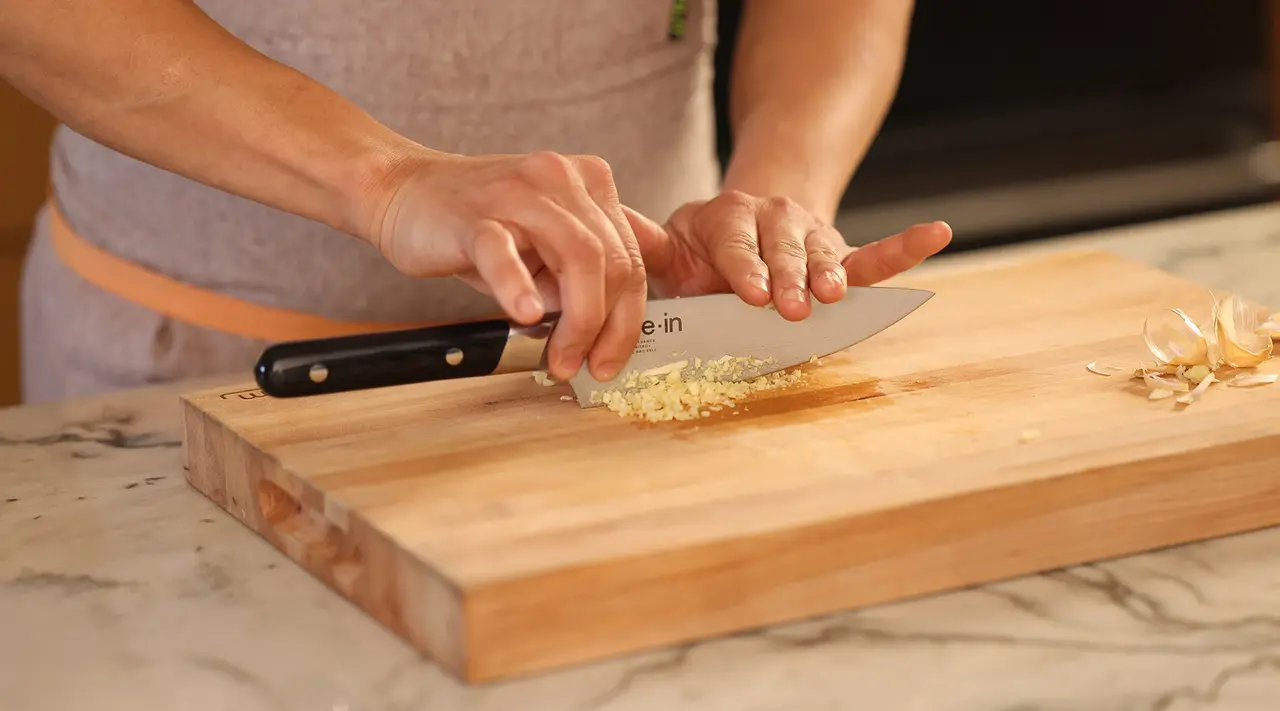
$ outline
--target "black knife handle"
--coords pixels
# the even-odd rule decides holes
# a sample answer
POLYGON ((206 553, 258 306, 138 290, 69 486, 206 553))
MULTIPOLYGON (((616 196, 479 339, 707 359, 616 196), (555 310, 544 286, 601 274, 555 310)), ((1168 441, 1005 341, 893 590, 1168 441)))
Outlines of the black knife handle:
POLYGON ((545 345, 553 321, 548 320, 534 326, 514 326, 503 318, 479 322, 278 343, 265 348, 255 367, 255 377, 259 386, 267 395, 280 398, 306 396, 387 387, 415 383, 490 375, 499 372, 533 371, 541 367, 545 345))

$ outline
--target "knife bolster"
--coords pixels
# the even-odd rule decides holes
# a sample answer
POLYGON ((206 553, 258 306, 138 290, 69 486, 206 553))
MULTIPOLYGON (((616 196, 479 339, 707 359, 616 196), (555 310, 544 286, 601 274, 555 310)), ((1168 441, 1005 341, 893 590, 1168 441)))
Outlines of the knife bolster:
POLYGON ((539 322, 531 325, 512 325, 509 330, 507 340, 497 364, 493 370, 494 374, 529 372, 546 369, 546 347, 559 315, 549 315, 539 322))

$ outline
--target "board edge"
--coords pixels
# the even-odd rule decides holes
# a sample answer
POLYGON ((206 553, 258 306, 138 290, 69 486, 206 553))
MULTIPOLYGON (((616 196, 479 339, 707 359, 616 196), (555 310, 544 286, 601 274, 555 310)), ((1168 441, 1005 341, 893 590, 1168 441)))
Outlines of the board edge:
POLYGON ((335 512, 323 503, 323 497, 213 413, 200 406, 200 400, 222 389, 211 389, 181 395, 184 473, 187 483, 380 625, 460 679, 467 675, 467 630, 463 625, 463 592, 442 574, 387 539, 385 535, 359 517, 331 515, 335 512))
POLYGON ((486 684, 572 666, 755 631, 768 627, 1005 580, 1280 525, 1280 434, 1229 445, 1266 455, 1246 462, 1239 456, 1223 459, 1217 446, 1193 452, 1094 468, 1069 477, 1054 477, 970 492, 950 499, 929 500, 780 531, 708 543, 693 549, 662 551, 478 585, 467 591, 467 625, 474 646, 468 661, 470 682, 486 684), (1134 512, 1162 510, 1159 504, 1184 486, 1207 492, 1201 507, 1176 509, 1176 516, 1144 525, 1126 517, 1134 512), (759 601, 740 594, 767 579, 766 595, 796 595, 796 599, 768 614, 760 612, 759 601), (826 579, 819 588, 837 579, 872 584, 797 596, 795 589, 826 579), (558 643, 539 642, 527 620, 557 620, 558 643), (839 565, 815 566, 813 550, 838 549, 839 565), (665 581, 691 580, 708 571, 716 582, 702 585, 678 584, 664 591, 665 581), (895 575, 892 571, 929 570, 923 582, 909 583, 910 575, 895 575), (966 559, 977 572, 962 576, 939 574, 936 570, 963 569, 966 559), (1015 521, 992 524, 994 511, 1017 511, 1015 521), (732 601, 726 606, 706 605, 719 594, 732 601), (1058 544, 1032 548, 1026 541, 1058 540, 1058 544), (983 543, 1007 548, 995 556, 983 543), (953 509, 959 501, 965 515, 957 517, 953 509))

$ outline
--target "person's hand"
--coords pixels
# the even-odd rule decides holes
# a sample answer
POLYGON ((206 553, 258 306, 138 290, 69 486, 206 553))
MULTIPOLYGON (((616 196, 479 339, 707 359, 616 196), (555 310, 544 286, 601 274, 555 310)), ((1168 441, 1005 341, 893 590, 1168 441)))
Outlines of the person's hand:
POLYGON ((869 286, 907 270, 943 249, 953 236, 947 223, 937 222, 915 225, 900 233, 856 249, 848 245, 838 231, 790 200, 779 198, 759 198, 731 190, 711 200, 690 202, 677 210, 663 227, 628 207, 624 209, 640 244, 652 293, 659 298, 733 292, 752 305, 763 306, 772 301, 778 312, 789 320, 802 320, 811 313, 811 297, 828 304, 841 300, 848 286, 869 286))
POLYGON ((601 158, 544 152, 526 155, 495 155, 472 157, 436 154, 404 161, 375 193, 381 196, 370 213, 367 239, 400 271, 411 276, 432 277, 457 276, 480 291, 492 295, 510 318, 524 325, 538 321, 547 311, 562 311, 548 349, 549 375, 562 381, 577 373, 586 357, 592 376, 603 381, 613 378, 632 353, 638 341, 647 291, 646 274, 634 234, 623 212, 609 166, 601 158))

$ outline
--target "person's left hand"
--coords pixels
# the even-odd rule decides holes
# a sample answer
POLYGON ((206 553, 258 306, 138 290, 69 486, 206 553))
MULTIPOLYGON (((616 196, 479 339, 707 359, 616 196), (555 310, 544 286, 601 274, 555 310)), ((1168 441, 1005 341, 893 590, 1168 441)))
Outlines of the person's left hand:
POLYGON ((786 198, 760 198, 730 190, 709 201, 694 201, 680 207, 663 227, 631 209, 624 208, 639 243, 653 295, 660 298, 734 292, 750 305, 763 306, 772 301, 779 314, 791 321, 802 320, 811 313, 811 297, 828 304, 841 300, 848 286, 870 286, 911 268, 946 247, 953 233, 947 223, 937 222, 915 225, 902 232, 856 249, 849 246, 837 230, 786 198))

